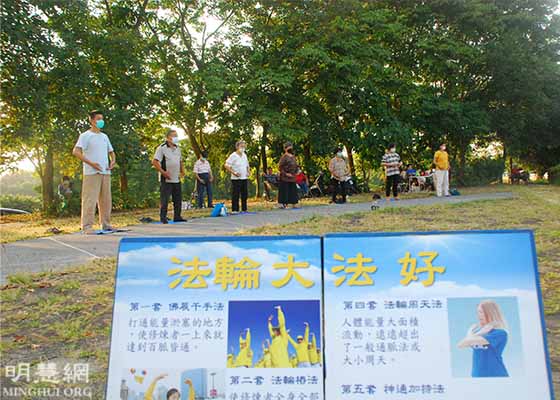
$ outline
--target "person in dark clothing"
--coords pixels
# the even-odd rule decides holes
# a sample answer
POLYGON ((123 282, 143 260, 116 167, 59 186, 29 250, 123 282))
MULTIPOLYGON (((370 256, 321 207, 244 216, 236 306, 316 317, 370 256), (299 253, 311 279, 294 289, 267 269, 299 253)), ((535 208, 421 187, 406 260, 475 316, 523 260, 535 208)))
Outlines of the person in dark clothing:
POLYGON ((250 169, 248 159, 245 152, 246 150, 246 143, 243 139, 236 142, 236 151, 230 154, 224 165, 225 169, 231 174, 232 194, 232 214, 236 214, 239 213, 239 202, 241 199, 241 207, 242 213, 247 213, 248 181, 250 174, 250 169))
POLYGON ((168 224, 167 213, 169 198, 171 195, 174 208, 174 222, 182 222, 187 221, 181 217, 182 200, 181 189, 181 178, 184 177, 184 170, 181 153, 181 150, 178 145, 179 141, 176 130, 168 130, 166 137, 166 141, 157 148, 151 164, 158 170, 160 179, 160 221, 164 224, 168 224))
POLYGON ((212 187, 213 177, 210 164, 208 160, 207 161, 208 154, 206 150, 203 150, 200 157, 195 163, 194 166, 194 172, 196 180, 197 188, 197 199, 199 208, 203 208, 204 204, 204 192, 206 191, 207 196, 208 200, 208 207, 211 208, 213 207, 212 200, 212 187))
POLYGON ((396 151, 396 145, 392 142, 387 148, 386 152, 382 158, 381 164, 385 169, 386 179, 386 183, 385 187, 386 191, 386 200, 388 203, 390 199, 391 189, 395 200, 398 200, 398 186, 400 175, 400 168, 402 164, 400 157, 396 151))
POLYGON ((298 202, 298 197, 296 181, 296 177, 298 170, 298 165, 294 155, 293 146, 289 141, 284 144, 284 153, 280 159, 279 164, 279 183, 278 202, 281 208, 286 208, 290 204, 293 208, 298 202))

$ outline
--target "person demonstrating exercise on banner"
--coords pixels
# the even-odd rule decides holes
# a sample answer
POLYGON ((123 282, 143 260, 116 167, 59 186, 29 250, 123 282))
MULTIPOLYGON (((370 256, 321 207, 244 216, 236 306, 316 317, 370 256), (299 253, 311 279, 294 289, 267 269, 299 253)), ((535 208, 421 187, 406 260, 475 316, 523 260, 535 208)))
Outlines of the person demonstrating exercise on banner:
POLYGON ((491 300, 485 300, 480 303, 477 308, 478 318, 479 322, 471 326, 467 333, 466 337, 458 343, 458 348, 473 348, 473 354, 472 377, 508 377, 509 375, 503 361, 502 355, 508 340, 507 325, 500 308, 497 303, 491 300))
POLYGON ((270 350, 270 341, 267 339, 263 345, 263 367, 266 368, 272 368, 272 362, 270 350))
POLYGON ((275 327, 272 326, 272 322, 273 316, 271 315, 268 320, 268 326, 270 335, 272 339, 270 347, 271 359, 273 368, 292 368, 288 351, 288 343, 289 345, 288 333, 286 329, 286 324, 285 317, 280 306, 276 306, 278 322, 279 325, 275 327))
MULTIPOLYGON (((159 381, 165 379, 169 374, 162 374, 157 376, 156 376, 149 386, 145 393, 144 400, 155 400, 154 393, 156 387, 159 381)), ((166 398, 168 400, 180 400, 181 396, 178 389, 172 388, 167 391, 166 398)), ((189 395, 189 400, 194 400, 194 394, 191 398, 189 395)), ((194 393, 194 389, 191 391, 194 393)), ((191 387, 192 390, 192 384, 191 387)))
MULTIPOLYGON (((195 400, 196 396, 195 390, 192 381, 189 379, 187 379, 183 382, 189 386, 189 391, 188 400, 195 400)), ((176 400, 180 400, 180 396, 176 398, 178 399, 176 400)), ((169 391, 167 399, 169 400, 169 391)))
POLYGON ((297 342, 292 339, 290 335, 288 335, 288 339, 296 351, 297 361, 297 367, 304 368, 312 367, 311 366, 308 349, 309 339, 309 326, 308 322, 304 322, 305 327, 305 331, 304 336, 298 335, 297 338, 297 342))
POLYGON ((243 338, 243 332, 240 334, 239 343, 240 350, 235 361, 235 367, 248 368, 252 368, 252 360, 253 354, 251 348, 251 338, 250 329, 248 328, 245 330, 246 334, 245 338, 243 338))
POLYGON ((312 339, 311 343, 308 343, 308 348, 309 360, 311 364, 311 366, 318 366, 319 364, 319 359, 317 351, 317 347, 316 338, 314 333, 311 333, 312 339))

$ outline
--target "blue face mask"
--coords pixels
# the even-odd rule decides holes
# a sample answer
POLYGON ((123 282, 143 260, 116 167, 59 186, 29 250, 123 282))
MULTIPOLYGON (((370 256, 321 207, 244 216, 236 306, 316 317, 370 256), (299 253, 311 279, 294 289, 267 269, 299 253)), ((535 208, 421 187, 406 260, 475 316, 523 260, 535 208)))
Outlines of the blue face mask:
POLYGON ((104 126, 104 120, 97 120, 96 123, 97 128, 102 129, 104 126))

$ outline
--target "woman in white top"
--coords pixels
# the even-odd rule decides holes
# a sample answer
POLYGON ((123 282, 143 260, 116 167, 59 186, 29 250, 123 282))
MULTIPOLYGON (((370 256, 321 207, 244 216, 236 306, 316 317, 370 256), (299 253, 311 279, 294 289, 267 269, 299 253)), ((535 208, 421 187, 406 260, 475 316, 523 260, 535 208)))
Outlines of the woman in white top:
POLYGON ((249 165, 247 157, 245 153, 246 143, 243 139, 236 142, 236 151, 229 156, 225 163, 225 168, 231 174, 232 192, 232 214, 239 213, 239 201, 241 198, 241 210, 243 213, 247 212, 248 180, 250 173, 249 165))

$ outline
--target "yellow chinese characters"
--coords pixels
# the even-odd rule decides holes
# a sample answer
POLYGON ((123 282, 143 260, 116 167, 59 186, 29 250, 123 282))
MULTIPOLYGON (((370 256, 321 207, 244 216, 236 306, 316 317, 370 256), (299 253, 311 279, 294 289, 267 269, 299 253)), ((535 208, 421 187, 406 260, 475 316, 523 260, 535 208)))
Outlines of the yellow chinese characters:
POLYGON ((246 257, 236 263, 235 260, 226 256, 216 260, 216 269, 214 281, 215 284, 220 284, 224 292, 231 284, 236 290, 238 287, 245 288, 259 288, 260 278, 260 272, 258 269, 261 265, 261 264, 246 257))
POLYGON ((402 265, 401 272, 401 276, 404 278, 399 282, 404 286, 408 286, 411 281, 418 281, 418 274, 423 273, 428 273, 427 278, 421 282, 426 287, 431 286, 435 281, 435 274, 437 273, 441 274, 445 272, 446 268, 443 266, 434 266, 432 263, 434 259, 438 256, 438 252, 432 251, 418 252, 418 256, 422 258, 424 262, 424 266, 418 267, 416 258, 411 257, 410 252, 406 252, 405 256, 397 261, 402 265))
POLYGON ((295 262, 293 255, 289 255, 287 263, 277 263, 273 264, 273 269, 287 269, 286 275, 281 280, 272 281, 272 285, 277 288, 281 288, 290 282, 293 277, 298 283, 299 283, 306 288, 308 288, 314 285, 314 282, 306 279, 299 274, 295 269, 305 269, 309 268, 309 262, 295 262))
POLYGON ((181 264, 186 268, 173 268, 168 270, 168 276, 174 276, 179 274, 179 277, 172 281, 168 286, 172 289, 176 288, 183 280, 183 277, 187 277, 186 278, 182 286, 184 288, 207 288, 208 286, 205 278, 212 274, 212 269, 202 269, 200 268, 208 266, 208 262, 202 261, 198 257, 194 257, 191 261, 187 261, 183 262, 176 257, 172 257, 171 261, 176 264, 181 264))
MULTIPOLYGON (((260 268, 262 264, 247 257, 244 257, 239 261, 227 256, 223 256, 215 261, 215 270, 212 269, 207 261, 202 261, 199 257, 195 257, 190 261, 184 262, 176 257, 171 257, 170 261, 174 264, 182 265, 182 267, 175 267, 168 269, 167 274, 175 279, 168 286, 172 289, 176 288, 182 283, 182 288, 209 288, 206 279, 214 273, 213 283, 220 286, 225 291, 231 287, 234 289, 258 289, 260 286, 260 281, 261 273, 260 268)), ((287 262, 279 262, 272 265, 273 269, 278 270, 287 270, 283 278, 271 282, 274 287, 279 288, 286 286, 293 279, 306 288, 313 286, 315 282, 307 279, 296 270, 301 269, 308 269, 310 265, 308 262, 296 262, 293 255, 289 255, 287 262)))
POLYGON ((335 280, 335 286, 339 286, 346 281, 348 275, 352 274, 347 282, 348 286, 361 286, 374 285, 374 281, 369 274, 375 273, 378 268, 374 265, 366 265, 366 263, 370 263, 374 260, 372 258, 364 257, 361 252, 354 257, 346 259, 342 256, 336 253, 333 256, 334 259, 341 262, 346 262, 346 265, 339 265, 331 267, 331 272, 335 274, 344 271, 346 274, 340 277, 335 280), (348 266, 353 264, 355 266, 348 266))

